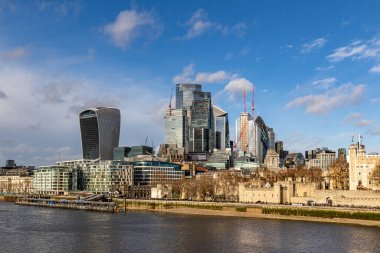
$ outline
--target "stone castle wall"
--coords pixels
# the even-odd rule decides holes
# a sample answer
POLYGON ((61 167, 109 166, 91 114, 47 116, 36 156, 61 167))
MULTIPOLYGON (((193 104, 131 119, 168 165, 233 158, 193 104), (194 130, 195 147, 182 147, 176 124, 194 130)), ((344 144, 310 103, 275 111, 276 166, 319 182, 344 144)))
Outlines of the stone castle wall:
POLYGON ((299 203, 306 205, 309 204, 316 204, 320 205, 329 204, 336 206, 377 207, 380 207, 380 191, 360 191, 338 190, 320 190, 317 183, 309 183, 289 181, 274 183, 274 186, 269 188, 260 188, 248 187, 243 184, 239 184, 239 202, 254 203, 259 202, 279 204, 290 203, 290 204, 299 203))

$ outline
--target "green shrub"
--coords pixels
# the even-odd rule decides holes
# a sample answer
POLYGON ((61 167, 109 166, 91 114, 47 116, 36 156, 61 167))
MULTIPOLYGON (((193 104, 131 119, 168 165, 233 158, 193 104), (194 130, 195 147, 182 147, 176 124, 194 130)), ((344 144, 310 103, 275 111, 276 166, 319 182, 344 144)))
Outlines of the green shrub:
POLYGON ((347 211, 327 210, 310 209, 290 208, 279 208, 263 207, 261 213, 266 214, 286 215, 301 216, 321 217, 323 218, 343 218, 352 219, 373 220, 380 220, 380 213, 370 212, 351 212, 347 211))
POLYGON ((245 207, 237 207, 236 210, 238 212, 247 212, 247 208, 245 207))

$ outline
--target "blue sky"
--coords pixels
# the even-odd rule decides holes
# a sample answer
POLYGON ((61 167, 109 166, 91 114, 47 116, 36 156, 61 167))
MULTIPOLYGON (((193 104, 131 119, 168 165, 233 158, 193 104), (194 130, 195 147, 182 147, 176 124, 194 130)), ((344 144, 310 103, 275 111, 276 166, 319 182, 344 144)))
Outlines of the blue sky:
POLYGON ((352 135, 363 134, 368 151, 380 152, 380 85, 380 21, 378 17, 379 1, 157 1, 16 1, 0 0, 0 161, 15 159, 19 164, 38 165, 51 164, 58 160, 81 158, 78 111, 96 105, 115 106, 121 109, 122 123, 120 145, 143 145, 147 134, 155 146, 163 142, 163 115, 168 106, 171 90, 175 82, 201 82, 203 90, 212 92, 213 102, 228 112, 232 123, 244 108, 242 94, 247 89, 247 108, 251 100, 251 86, 255 86, 256 115, 261 114, 268 126, 275 128, 277 140, 283 140, 287 149, 293 152, 320 147, 335 149, 349 146, 352 135))

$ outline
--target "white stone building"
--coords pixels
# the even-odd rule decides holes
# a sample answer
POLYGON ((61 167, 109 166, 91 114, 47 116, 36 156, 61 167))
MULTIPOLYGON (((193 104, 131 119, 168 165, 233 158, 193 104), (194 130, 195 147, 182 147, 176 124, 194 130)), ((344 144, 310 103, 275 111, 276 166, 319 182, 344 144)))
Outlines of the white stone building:
POLYGON ((376 154, 366 154, 365 146, 363 145, 361 140, 357 143, 352 143, 349 147, 349 182, 350 190, 365 189, 380 190, 374 184, 371 179, 371 173, 377 164, 380 163, 380 155, 376 154))

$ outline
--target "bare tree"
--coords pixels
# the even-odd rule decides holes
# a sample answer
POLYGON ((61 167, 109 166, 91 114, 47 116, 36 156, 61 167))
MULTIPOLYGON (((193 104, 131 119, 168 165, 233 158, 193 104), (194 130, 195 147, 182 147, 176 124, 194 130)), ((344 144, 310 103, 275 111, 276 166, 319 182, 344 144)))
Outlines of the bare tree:
POLYGON ((328 169, 330 180, 330 186, 334 189, 345 190, 349 189, 349 166, 347 162, 343 159, 339 159, 334 162, 334 163, 330 165, 328 169))
POLYGON ((372 182, 373 188, 375 190, 380 190, 380 163, 377 163, 374 169, 372 170, 371 175, 370 177, 372 182))

